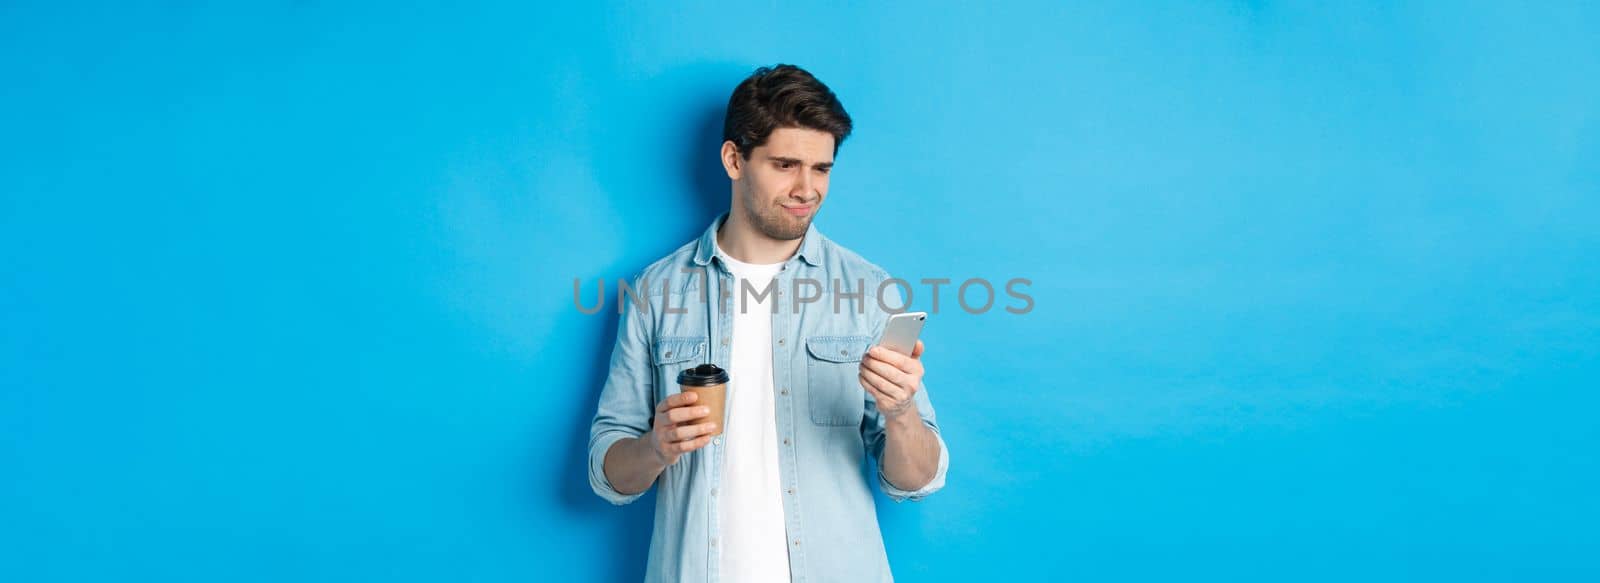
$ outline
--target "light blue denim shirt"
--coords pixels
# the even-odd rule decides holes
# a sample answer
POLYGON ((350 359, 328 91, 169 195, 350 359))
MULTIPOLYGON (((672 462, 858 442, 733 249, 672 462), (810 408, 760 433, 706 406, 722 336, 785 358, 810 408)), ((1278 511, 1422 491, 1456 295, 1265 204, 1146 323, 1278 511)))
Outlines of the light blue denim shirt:
MULTIPOLYGON (((886 285, 880 305, 877 289, 889 277, 886 272, 821 235, 814 226, 809 228, 796 255, 786 262, 773 290, 772 349, 778 452, 791 573, 793 582, 892 581, 870 489, 872 480, 894 501, 918 500, 944 487, 949 452, 939 436, 940 458, 934 479, 917 491, 896 488, 880 472, 870 475, 869 456, 880 468, 886 440, 885 419, 858 380, 859 359, 881 334, 889 311, 902 309, 900 286, 886 285), (793 286, 796 279, 811 279, 821 284, 793 286), (796 295, 818 301, 796 303, 796 295)), ((605 454, 618 440, 640 436, 650 429, 657 403, 680 390, 675 380, 680 370, 706 362, 729 368, 733 305, 738 292, 715 247, 715 232, 726 214, 713 221, 703 235, 643 270, 631 283, 639 298, 626 300, 589 443, 589 484, 598 495, 616 505, 631 503, 643 494, 625 495, 613 488, 602 470, 605 454)), ((646 581, 717 582, 721 548, 717 496, 722 474, 740 469, 723 467, 724 441, 718 436, 706 447, 684 455, 656 479, 657 494, 646 581)), ((939 435, 933 408, 925 385, 914 396, 923 423, 939 435)))

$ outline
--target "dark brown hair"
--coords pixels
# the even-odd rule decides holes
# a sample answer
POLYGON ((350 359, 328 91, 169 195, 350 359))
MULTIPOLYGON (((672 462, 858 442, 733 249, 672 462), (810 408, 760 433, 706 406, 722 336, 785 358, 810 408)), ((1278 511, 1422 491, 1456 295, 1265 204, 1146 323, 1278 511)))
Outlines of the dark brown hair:
POLYGON ((853 129, 851 119, 834 93, 824 84, 808 72, 794 65, 780 64, 775 66, 759 68, 736 87, 729 100, 722 134, 725 141, 732 141, 744 158, 748 159, 754 149, 764 144, 776 128, 805 128, 831 133, 835 139, 834 153, 853 129))

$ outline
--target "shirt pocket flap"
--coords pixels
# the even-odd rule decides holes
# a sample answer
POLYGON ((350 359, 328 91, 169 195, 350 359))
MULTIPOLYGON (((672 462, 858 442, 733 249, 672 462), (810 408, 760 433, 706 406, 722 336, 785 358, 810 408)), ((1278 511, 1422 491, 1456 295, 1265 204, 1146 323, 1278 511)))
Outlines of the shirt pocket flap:
POLYGON ((686 362, 700 358, 706 347, 706 339, 702 337, 669 337, 658 340, 652 353, 655 365, 663 365, 686 362))
POLYGON ((812 356, 820 360, 839 363, 859 362, 869 346, 870 339, 862 336, 849 336, 847 337, 812 337, 807 340, 807 349, 812 356))

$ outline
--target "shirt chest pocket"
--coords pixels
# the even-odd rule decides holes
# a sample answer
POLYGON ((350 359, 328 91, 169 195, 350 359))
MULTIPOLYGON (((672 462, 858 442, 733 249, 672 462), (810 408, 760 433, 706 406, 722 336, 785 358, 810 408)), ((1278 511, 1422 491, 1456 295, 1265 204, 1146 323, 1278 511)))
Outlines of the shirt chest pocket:
POLYGON ((836 426, 858 426, 863 418, 865 394, 859 383, 859 363, 869 344, 869 338, 862 336, 809 337, 806 342, 807 354, 808 401, 811 418, 814 424, 836 426))
POLYGON ((692 368, 704 362, 707 338, 702 336, 683 336, 681 337, 663 337, 658 339, 652 348, 651 355, 657 377, 657 386, 661 389, 658 397, 662 398, 678 391, 673 388, 677 383, 678 373, 685 369, 692 368))

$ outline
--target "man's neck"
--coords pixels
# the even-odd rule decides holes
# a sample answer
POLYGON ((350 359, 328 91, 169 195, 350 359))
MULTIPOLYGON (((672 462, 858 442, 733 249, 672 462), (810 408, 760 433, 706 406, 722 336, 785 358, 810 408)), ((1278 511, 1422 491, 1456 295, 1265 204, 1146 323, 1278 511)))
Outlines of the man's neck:
POLYGON ((774 239, 759 232, 736 211, 730 213, 717 232, 717 245, 726 253, 734 259, 745 263, 762 265, 780 263, 795 255, 803 239, 785 240, 774 239))

